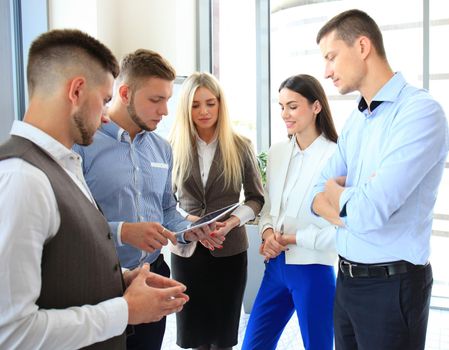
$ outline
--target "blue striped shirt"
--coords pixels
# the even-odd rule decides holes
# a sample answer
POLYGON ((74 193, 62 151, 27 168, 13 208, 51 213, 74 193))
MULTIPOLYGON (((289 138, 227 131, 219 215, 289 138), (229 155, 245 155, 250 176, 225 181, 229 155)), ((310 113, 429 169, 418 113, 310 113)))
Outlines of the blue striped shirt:
POLYGON ((428 261, 430 249, 430 237, 432 229, 433 210, 448 151, 448 130, 446 117, 441 107, 426 91, 410 86, 400 73, 396 73, 378 92, 373 99, 370 113, 363 98, 359 100, 359 109, 355 110, 347 121, 338 141, 337 150, 324 169, 314 191, 314 195, 323 191, 326 180, 340 176, 346 176, 346 188, 340 198, 341 218, 345 225, 337 231, 337 250, 340 255, 350 260, 363 263, 375 263, 400 260, 405 260, 415 264, 423 264, 428 261))
POLYGON ((143 131, 136 135, 133 141, 127 132, 111 121, 100 128, 94 136, 94 142, 88 147, 74 146, 75 151, 81 155, 84 175, 87 183, 95 199, 98 203, 107 219, 115 238, 118 253, 122 266, 128 268, 133 268, 142 262, 153 262, 159 255, 160 251, 149 254, 127 244, 122 244, 117 238, 117 232, 119 225, 123 222, 158 222, 171 231, 178 231, 185 228, 189 223, 176 210, 176 203, 171 184, 172 160, 172 151, 168 142, 155 133, 143 131))

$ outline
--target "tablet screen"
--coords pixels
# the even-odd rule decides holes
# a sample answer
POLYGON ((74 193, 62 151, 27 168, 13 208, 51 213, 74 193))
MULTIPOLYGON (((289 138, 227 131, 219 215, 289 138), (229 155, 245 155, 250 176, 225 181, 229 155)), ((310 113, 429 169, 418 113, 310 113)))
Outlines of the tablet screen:
POLYGON ((180 233, 188 231, 192 229, 201 227, 210 224, 223 218, 228 214, 229 214, 236 208, 241 204, 239 203, 235 203, 233 204, 225 207, 209 213, 203 216, 199 219, 191 224, 190 227, 187 228, 183 230, 176 232, 176 234, 180 234, 180 233))

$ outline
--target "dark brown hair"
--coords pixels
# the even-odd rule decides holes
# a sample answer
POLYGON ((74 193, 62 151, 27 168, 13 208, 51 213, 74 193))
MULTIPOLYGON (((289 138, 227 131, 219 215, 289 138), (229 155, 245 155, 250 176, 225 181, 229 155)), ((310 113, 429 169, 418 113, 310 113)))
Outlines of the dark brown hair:
POLYGON ((118 62, 112 53, 106 46, 96 39, 81 31, 72 29, 65 29, 61 30, 53 30, 42 34, 32 42, 29 52, 27 71, 27 79, 30 96, 38 84, 39 85, 47 84, 56 75, 76 64, 81 67, 92 76, 99 79, 98 68, 101 67, 104 71, 109 72, 116 78, 119 72, 118 62))
POLYGON ((337 132, 336 132, 330 108, 324 90, 318 80, 310 75, 300 74, 288 78, 282 82, 279 88, 279 93, 282 89, 286 88, 295 92, 301 95, 309 101, 310 105, 317 101, 321 104, 321 109, 316 118, 316 126, 319 133, 321 133, 329 140, 336 143, 338 138, 337 132))
POLYGON ((382 34, 376 22, 366 13, 360 10, 352 9, 341 13, 329 20, 319 31, 316 40, 318 45, 323 37, 334 31, 335 31, 337 38, 342 40, 351 47, 356 39, 361 36, 365 36, 369 38, 376 50, 379 56, 386 59, 386 54, 383 42, 382 34))
POLYGON ((125 56, 122 61, 120 67, 120 73, 119 80, 125 82, 134 88, 138 85, 141 80, 151 77, 155 77, 167 80, 172 81, 176 78, 176 72, 169 62, 158 53, 151 50, 139 49, 125 56))

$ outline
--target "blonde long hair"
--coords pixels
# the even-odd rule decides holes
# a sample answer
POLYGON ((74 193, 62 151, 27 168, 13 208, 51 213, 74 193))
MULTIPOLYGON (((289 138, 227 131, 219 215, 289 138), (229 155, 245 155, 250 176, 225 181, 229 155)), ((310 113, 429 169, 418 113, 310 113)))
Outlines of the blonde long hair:
POLYGON ((182 187, 184 181, 188 178, 191 173, 194 156, 197 151, 196 144, 197 131, 192 119, 192 106, 194 95, 199 87, 203 87, 207 89, 216 97, 219 102, 218 120, 216 127, 218 142, 218 146, 222 154, 224 182, 226 188, 231 188, 239 192, 243 179, 243 156, 244 152, 252 151, 248 140, 236 133, 232 128, 228 112, 226 100, 222 89, 217 79, 209 73, 203 72, 195 72, 187 78, 183 84, 180 94, 175 121, 169 136, 169 141, 173 149, 173 169, 172 180, 174 189, 178 189, 182 187))

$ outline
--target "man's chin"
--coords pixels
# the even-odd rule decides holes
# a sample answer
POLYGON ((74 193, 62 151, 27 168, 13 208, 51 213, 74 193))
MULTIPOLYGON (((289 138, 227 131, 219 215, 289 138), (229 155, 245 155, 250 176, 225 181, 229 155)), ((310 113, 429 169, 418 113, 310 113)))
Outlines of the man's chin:
POLYGON ((88 139, 84 139, 75 141, 76 144, 82 146, 88 146, 92 144, 93 142, 93 135, 88 139))
POLYGON ((353 92, 356 91, 356 88, 349 86, 341 86, 337 88, 339 89, 338 90, 341 95, 345 95, 353 92))
POLYGON ((145 126, 144 130, 150 132, 155 131, 157 129, 158 123, 153 123, 149 124, 145 125, 145 126))

